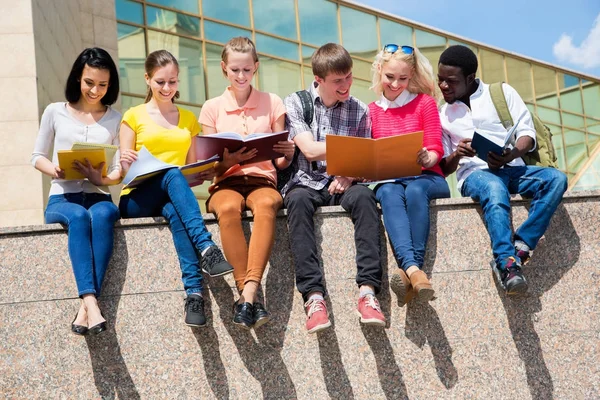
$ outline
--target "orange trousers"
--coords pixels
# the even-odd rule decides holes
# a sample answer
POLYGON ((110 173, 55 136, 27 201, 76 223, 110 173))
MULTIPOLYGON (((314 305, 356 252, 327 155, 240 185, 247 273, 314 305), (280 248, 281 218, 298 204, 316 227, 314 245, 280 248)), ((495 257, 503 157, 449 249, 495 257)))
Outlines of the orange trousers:
POLYGON ((260 283, 271 253, 274 241, 276 213, 283 205, 282 197, 272 182, 265 178, 246 176, 233 176, 217 184, 207 202, 207 210, 215 214, 219 224, 221 241, 225 256, 234 269, 233 273, 237 288, 241 292, 247 282, 254 281, 260 283), (247 244, 242 227, 241 214, 246 209, 252 210, 254 222, 249 244, 247 244))

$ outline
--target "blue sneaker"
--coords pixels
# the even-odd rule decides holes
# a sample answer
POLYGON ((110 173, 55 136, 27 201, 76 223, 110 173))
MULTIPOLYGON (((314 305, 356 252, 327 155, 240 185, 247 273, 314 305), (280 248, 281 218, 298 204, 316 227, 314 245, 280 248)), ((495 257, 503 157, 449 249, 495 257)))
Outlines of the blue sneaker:
POLYGON ((527 291, 528 287, 526 280, 521 271, 521 264, 513 257, 509 257, 499 265, 492 261, 492 268, 498 282, 505 290, 507 295, 516 295, 523 294, 527 291))

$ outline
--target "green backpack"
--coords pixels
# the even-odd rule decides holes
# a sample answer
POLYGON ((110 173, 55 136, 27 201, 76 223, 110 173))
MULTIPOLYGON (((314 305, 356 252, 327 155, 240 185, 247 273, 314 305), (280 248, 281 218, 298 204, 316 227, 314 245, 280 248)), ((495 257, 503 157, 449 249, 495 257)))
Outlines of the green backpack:
MULTIPOLYGON (((555 151, 552 140, 552 134, 549 128, 545 126, 536 114, 531 113, 536 133, 536 149, 532 152, 528 153, 522 157, 524 161, 527 165, 546 167, 558 168, 557 163, 556 151, 555 151)), ((490 83, 490 94, 494 105, 502 123, 505 129, 509 129, 513 124, 513 120, 508 108, 502 87, 502 82, 490 83)))

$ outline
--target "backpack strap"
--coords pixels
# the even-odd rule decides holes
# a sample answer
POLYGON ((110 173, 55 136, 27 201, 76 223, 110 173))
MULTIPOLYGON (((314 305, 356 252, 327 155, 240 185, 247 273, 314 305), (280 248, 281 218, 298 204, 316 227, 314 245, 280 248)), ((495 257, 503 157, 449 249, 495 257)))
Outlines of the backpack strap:
POLYGON ((514 123, 508 107, 502 86, 503 82, 497 82, 489 85, 490 95, 493 103, 501 122, 505 129, 509 130, 508 129, 513 126, 514 123))
POLYGON ((309 127, 311 127, 314 116, 314 105, 312 100, 312 96, 310 94, 307 90, 296 91, 296 94, 299 98, 301 102, 303 111, 303 116, 304 120, 309 127))

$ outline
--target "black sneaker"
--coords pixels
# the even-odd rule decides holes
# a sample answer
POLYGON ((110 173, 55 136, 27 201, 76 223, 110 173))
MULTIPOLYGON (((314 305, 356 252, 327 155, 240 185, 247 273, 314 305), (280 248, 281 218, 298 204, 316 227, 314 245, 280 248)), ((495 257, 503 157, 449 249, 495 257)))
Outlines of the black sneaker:
POLYGON ((253 307, 252 303, 246 302, 239 304, 237 301, 234 305, 234 312, 233 323, 243 328, 248 330, 252 328, 254 323, 253 316, 253 307))
POLYGON ((220 249, 216 245, 212 245, 204 254, 205 255, 200 255, 201 259, 201 268, 203 272, 207 273, 211 277, 215 277, 225 275, 233 272, 233 267, 227 262, 220 249))
POLYGON ((509 257, 502 263, 504 267, 502 267, 493 262, 493 270, 497 280, 505 290, 507 295, 516 295, 525 293, 527 291, 528 287, 526 280, 521 271, 521 264, 513 257, 509 257))
POLYGON ((263 303, 257 302, 253 302, 253 324, 255 329, 263 325, 270 320, 270 315, 264 307, 263 303))
POLYGON ((197 294, 192 294, 187 296, 185 300, 184 313, 185 311, 185 324, 191 327, 202 327, 206 325, 206 318, 204 312, 204 301, 201 295, 197 294))

